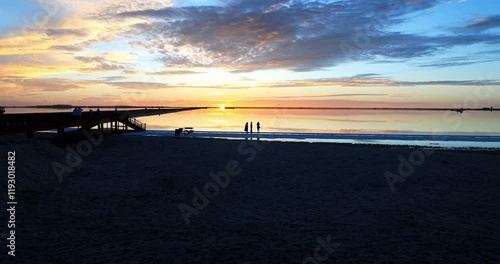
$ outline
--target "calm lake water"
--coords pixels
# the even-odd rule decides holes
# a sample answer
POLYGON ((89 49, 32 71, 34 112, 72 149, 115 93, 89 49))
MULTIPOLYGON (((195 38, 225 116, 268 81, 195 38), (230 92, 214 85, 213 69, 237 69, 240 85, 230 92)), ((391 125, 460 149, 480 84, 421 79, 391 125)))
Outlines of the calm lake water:
POLYGON ((500 112, 465 112, 461 114, 450 111, 401 111, 379 110, 316 110, 312 109, 304 110, 280 109, 204 109, 157 116, 141 117, 141 121, 147 123, 148 129, 159 130, 171 130, 182 127, 193 127, 198 131, 213 131, 242 132, 246 122, 253 122, 254 131, 256 131, 256 123, 260 122, 262 132, 307 133, 352 133, 399 134, 444 133, 449 134, 500 135, 500 112))
MULTIPOLYGON (((248 137, 243 131, 246 122, 253 122, 253 131, 257 132, 256 123, 260 122, 262 132, 251 137, 267 140, 320 142, 363 143, 381 144, 461 147, 500 148, 500 112, 475 111, 460 113, 449 111, 405 111, 383 110, 337 110, 297 109, 203 109, 156 116, 140 117, 139 120, 147 124, 148 131, 141 133, 131 133, 135 135, 158 136, 173 136, 173 132, 176 128, 193 127, 198 137, 239 139, 248 137)), ((21 112, 71 112, 71 110, 25 109, 7 109, 8 113, 21 112)))

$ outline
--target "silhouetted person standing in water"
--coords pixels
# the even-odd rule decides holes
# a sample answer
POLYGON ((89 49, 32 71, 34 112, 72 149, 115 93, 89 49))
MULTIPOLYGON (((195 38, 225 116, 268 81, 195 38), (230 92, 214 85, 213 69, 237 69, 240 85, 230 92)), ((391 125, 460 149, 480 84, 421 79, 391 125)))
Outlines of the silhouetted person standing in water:
POLYGON ((248 132, 248 122, 246 122, 244 130, 247 134, 248 132))
POLYGON ((253 122, 251 122, 250 125, 250 133, 253 133, 253 122))
POLYGON ((259 134, 260 132, 260 122, 257 122, 257 130, 259 134))

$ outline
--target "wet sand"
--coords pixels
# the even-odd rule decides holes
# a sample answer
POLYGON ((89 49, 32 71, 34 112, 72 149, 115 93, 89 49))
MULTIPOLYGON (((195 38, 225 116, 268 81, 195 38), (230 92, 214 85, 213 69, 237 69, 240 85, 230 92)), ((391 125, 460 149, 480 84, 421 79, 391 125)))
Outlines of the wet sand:
MULTIPOLYGON (((500 152, 430 151, 397 147, 245 141, 108 135, 100 142, 76 143, 56 147, 49 141, 0 138, 0 150, 5 160, 7 151, 16 151, 17 190, 16 261, 33 263, 392 263, 498 263, 500 248, 500 176, 500 152), (65 160, 72 149, 81 157, 81 164, 65 160), (59 177, 53 170, 52 164, 61 169, 59 177)), ((2 214, 2 240, 5 244, 6 214, 2 214)), ((0 185, 3 198, 6 192, 4 179, 0 185)), ((2 257, 7 257, 4 243, 2 257)))

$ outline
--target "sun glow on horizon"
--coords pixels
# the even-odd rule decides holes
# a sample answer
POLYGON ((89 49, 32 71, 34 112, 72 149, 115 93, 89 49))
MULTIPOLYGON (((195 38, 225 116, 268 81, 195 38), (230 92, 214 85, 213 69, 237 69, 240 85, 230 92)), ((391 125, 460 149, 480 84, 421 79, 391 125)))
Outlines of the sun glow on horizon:
POLYGON ((479 82, 491 86, 495 93, 481 101, 481 107, 500 107, 500 76, 495 72, 500 62, 496 57, 498 47, 497 36, 500 31, 497 2, 489 0, 451 1, 430 12, 428 1, 407 1, 396 8, 401 20, 395 21, 389 16, 377 17, 378 23, 372 23, 377 6, 354 1, 350 5, 340 6, 331 1, 320 1, 315 6, 304 0, 284 5, 263 1, 200 1, 148 0, 84 1, 76 6, 71 0, 51 0, 58 6, 27 1, 5 4, 0 9, 0 39, 0 105, 44 105, 61 104, 84 105, 160 105, 180 107, 205 106, 218 108, 222 111, 236 107, 448 107, 463 103, 479 82), (370 28, 371 43, 358 52, 355 32, 360 28, 370 28), (37 18, 42 15, 44 22, 13 18, 37 18), (176 23, 179 17, 184 23, 176 23), (196 32, 192 28, 204 28, 196 32))

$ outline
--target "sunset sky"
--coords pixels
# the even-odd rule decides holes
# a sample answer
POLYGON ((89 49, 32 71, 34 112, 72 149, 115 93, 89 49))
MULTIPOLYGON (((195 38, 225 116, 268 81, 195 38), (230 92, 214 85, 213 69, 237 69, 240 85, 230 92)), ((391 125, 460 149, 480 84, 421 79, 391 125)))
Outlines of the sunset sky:
POLYGON ((500 107, 500 0, 391 0, 353 1, 263 0, 246 1, 160 0, 24 0, 20 1, 1 1, 0 6, 0 106, 53 104, 98 105, 233 106, 406 107, 500 107))

